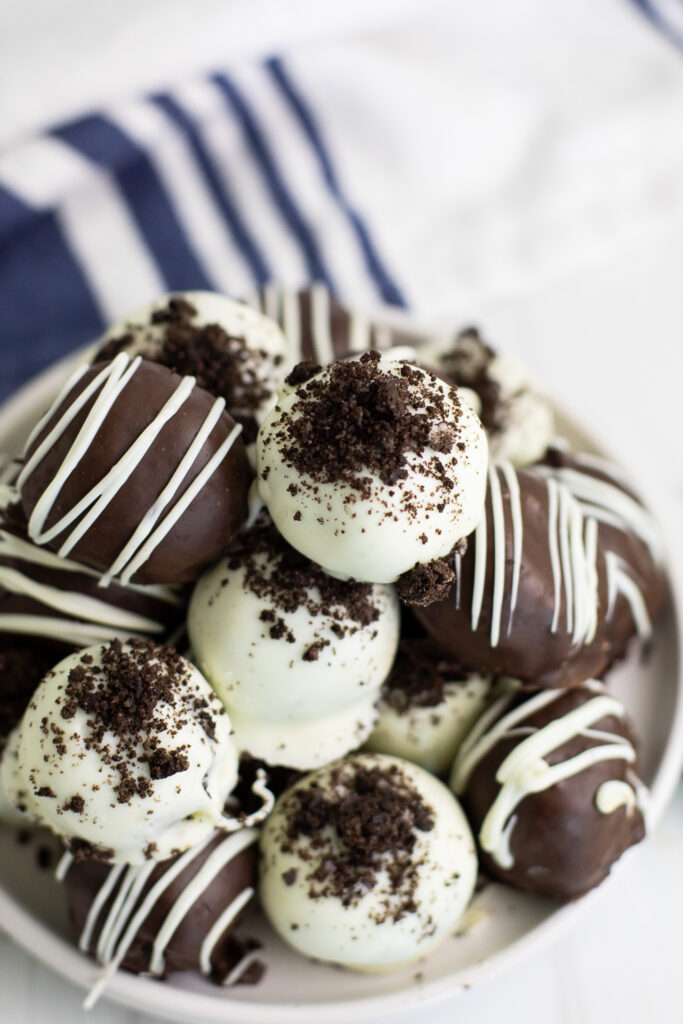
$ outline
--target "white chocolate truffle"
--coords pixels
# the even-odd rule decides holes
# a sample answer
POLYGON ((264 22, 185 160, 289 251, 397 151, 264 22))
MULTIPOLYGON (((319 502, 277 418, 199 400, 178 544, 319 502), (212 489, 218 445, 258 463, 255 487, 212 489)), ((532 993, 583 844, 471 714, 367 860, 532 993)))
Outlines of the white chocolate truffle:
POLYGON ((400 625, 398 601, 392 587, 335 580, 288 545, 264 515, 251 529, 243 531, 226 556, 201 578, 192 596, 188 618, 188 633, 196 661, 231 715, 272 723, 297 723, 336 714, 360 702, 375 699, 391 667, 397 649, 400 625))
POLYGON ((485 433, 475 413, 449 386, 421 369, 370 352, 357 359, 336 363, 310 377, 305 365, 295 370, 279 393, 278 404, 262 425, 257 440, 257 466, 259 491, 278 529, 292 545, 331 574, 370 582, 390 583, 417 564, 424 564, 447 555, 458 541, 474 529, 482 512, 486 485, 487 447, 485 433))
POLYGON ((303 955, 364 971, 390 970, 419 959, 454 932, 472 895, 478 870, 473 837, 461 808, 443 784, 421 768, 401 759, 362 753, 337 762, 305 777, 284 793, 264 827, 261 838, 260 896, 264 911, 280 936, 303 955))
POLYGON ((93 359, 110 358, 122 351, 166 364, 179 372, 195 376, 204 389, 225 398, 229 413, 241 423, 253 417, 258 424, 275 402, 275 393, 287 371, 286 358, 288 343, 278 324, 258 311, 218 293, 205 291, 190 291, 165 295, 154 302, 137 310, 110 328, 99 342, 93 359))
POLYGON ((479 413, 487 431, 491 459, 496 462, 507 461, 519 467, 538 461, 551 443, 555 435, 554 415, 549 401, 541 394, 527 369, 511 357, 499 355, 486 344, 476 329, 471 328, 450 339, 432 339, 419 348, 420 363, 431 367, 437 375, 458 388, 472 388, 479 398, 479 413))
POLYGON ((463 678, 449 679, 446 671, 440 680, 438 693, 412 693, 401 690, 399 681, 393 686, 385 685, 378 707, 378 720, 365 748, 372 751, 404 758, 417 764, 436 775, 444 775, 450 768, 461 744, 476 720, 486 707, 491 689, 491 677, 473 674, 463 678))
POLYGON ((239 751, 274 766, 282 766, 301 771, 309 771, 325 765, 362 746, 369 736, 377 719, 377 710, 375 697, 332 714, 316 719, 275 722, 244 717, 231 711, 233 731, 232 739, 239 751))
POLYGON ((199 842, 217 827, 231 827, 223 815, 225 801, 237 782, 237 751, 230 737, 231 722, 200 672, 173 651, 145 641, 113 642, 107 647, 95 646, 69 656, 57 665, 39 685, 17 730, 16 757, 2 759, 3 781, 13 804, 24 807, 33 819, 51 828, 71 846, 91 847, 114 862, 141 863, 147 859, 162 860, 199 842))

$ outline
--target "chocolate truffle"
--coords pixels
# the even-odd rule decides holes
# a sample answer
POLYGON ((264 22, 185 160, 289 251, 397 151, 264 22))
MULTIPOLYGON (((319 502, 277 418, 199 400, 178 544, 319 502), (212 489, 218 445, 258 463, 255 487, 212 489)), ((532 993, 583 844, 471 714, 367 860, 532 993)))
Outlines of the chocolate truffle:
POLYGON ((92 858, 75 859, 67 853, 58 867, 58 877, 65 885, 71 924, 80 948, 108 970, 104 978, 93 990, 86 1005, 91 1006, 111 973, 118 968, 145 975, 164 978, 178 971, 196 970, 219 984, 235 984, 249 968, 240 945, 232 935, 234 926, 254 895, 257 830, 243 829, 232 834, 214 832, 182 854, 160 862, 150 861, 141 865, 108 865, 92 858))
POLYGON ((351 355, 374 349, 385 350, 394 345, 404 343, 404 335, 387 325, 374 322, 358 313, 349 311, 334 297, 323 283, 319 282, 301 291, 286 289, 270 284, 244 301, 278 323, 287 339, 287 359, 288 369, 302 361, 311 361, 323 366, 351 355))
POLYGON ((237 752, 230 738, 230 721, 201 673, 171 649, 136 639, 125 644, 115 639, 110 645, 91 647, 67 657, 45 676, 34 694, 17 729, 11 735, 0 767, 6 791, 14 804, 23 806, 33 819, 53 829, 73 851, 87 849, 110 861, 142 864, 146 860, 162 860, 195 844, 218 828, 233 829, 235 822, 224 817, 224 803, 237 782, 237 752))
POLYGON ((593 679, 577 689, 562 692, 544 691, 528 697, 509 681, 503 683, 498 698, 477 723, 456 758, 451 778, 452 789, 460 796, 478 840, 484 868, 495 877, 514 886, 560 902, 576 899, 600 883, 624 851, 644 837, 643 804, 646 792, 638 777, 634 742, 623 706, 593 679))
POLYGON ((554 437, 554 415, 549 402, 538 390, 525 369, 512 358, 498 354, 484 341, 476 328, 467 328, 448 341, 428 339, 417 348, 421 364, 428 366, 436 375, 454 387, 467 388, 476 395, 476 407, 487 433, 491 458, 495 461, 507 460, 520 467, 534 462, 542 456, 554 437))
POLYGON ((580 507, 564 484, 503 463, 489 469, 485 511, 463 555, 456 551, 453 563, 455 578, 446 596, 413 611, 437 642, 466 668, 513 676, 534 688, 576 685, 593 674, 599 674, 615 657, 605 624, 608 607, 607 567, 594 517, 584 518, 580 507))
POLYGON ((0 635, 16 646, 28 645, 26 637, 49 647, 52 661, 44 666, 45 670, 75 647, 87 646, 119 637, 123 639, 146 636, 163 638, 179 623, 184 613, 185 603, 181 591, 169 586, 144 587, 132 585, 125 587, 115 583, 103 588, 97 572, 34 544, 28 538, 25 519, 19 507, 11 506, 3 510, 0 506, 0 635))
POLYGON ((336 580, 287 544, 264 513, 251 528, 243 530, 226 555, 198 581, 191 600, 188 618, 189 640, 198 664, 229 712, 238 747, 263 760, 302 769, 317 767, 357 746, 366 737, 357 731, 359 718, 370 728, 375 717, 374 703, 391 666, 397 648, 400 622, 398 602, 391 586, 336 580), (290 733, 297 736, 297 743, 290 742, 290 733), (287 760, 285 744, 294 760, 287 760))
POLYGON ((378 720, 365 747, 371 751, 401 757, 414 762, 436 775, 444 775, 450 768, 459 746, 474 722, 486 706, 491 688, 491 677, 464 672, 432 644, 417 641, 403 640, 391 672, 383 685, 378 708, 378 720))
POLYGON ((260 894, 263 909, 280 936, 303 955, 364 971, 389 971, 423 956, 454 932, 473 893, 477 870, 474 842, 461 808, 446 787, 432 775, 406 761, 375 754, 362 754, 333 763, 307 776, 284 793, 261 833, 260 894))
POLYGON ((616 655, 620 655, 630 637, 636 632, 641 639, 649 640, 653 623, 662 608, 665 593, 664 555, 661 535, 654 519, 624 478, 622 471, 601 456, 553 448, 547 453, 542 463, 533 467, 533 472, 554 479, 567 488, 578 502, 584 516, 597 521, 599 543, 605 554, 608 591, 606 626, 616 655))
POLYGON ((194 376, 199 386, 211 394, 225 399, 227 412, 244 427, 244 439, 248 443, 255 439, 258 424, 275 402, 275 392, 286 374, 286 340, 275 322, 242 304, 214 292, 193 291, 175 295, 165 295, 155 302, 137 311, 112 327, 100 342, 94 361, 107 361, 124 351, 164 365, 181 375, 194 376))
POLYGON ((369 352, 357 359, 334 363, 325 370, 303 363, 291 373, 274 409, 261 427, 257 441, 258 488, 279 531, 298 550, 335 576, 389 584, 411 567, 440 558, 475 527, 482 510, 486 479, 487 449, 484 431, 476 416, 454 390, 419 368, 369 352))
POLYGON ((246 517, 250 470, 239 427, 224 410, 225 399, 214 399, 190 377, 181 377, 163 366, 121 353, 111 362, 79 367, 28 440, 24 467, 18 481, 31 541, 104 573, 104 584, 112 579, 145 584, 185 582, 196 578, 204 565, 219 556, 246 517))

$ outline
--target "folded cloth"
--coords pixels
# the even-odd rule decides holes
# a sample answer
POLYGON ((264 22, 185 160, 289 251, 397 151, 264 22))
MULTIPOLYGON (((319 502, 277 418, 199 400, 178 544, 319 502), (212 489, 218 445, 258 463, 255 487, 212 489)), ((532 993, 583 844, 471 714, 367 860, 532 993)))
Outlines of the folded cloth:
MULTIPOLYGON (((382 305, 408 305, 441 325, 477 315, 487 304, 537 287, 548 277, 593 258, 683 213, 683 59, 639 14, 637 1, 609 0, 602 6, 587 0, 526 0, 436 4, 430 1, 426 11, 394 25, 376 20, 339 39, 330 31, 268 59, 236 59, 219 72, 198 73, 148 95, 118 100, 51 129, 15 135, 0 152, 0 343, 3 393, 65 351, 91 340, 107 323, 164 291, 208 287, 243 296, 270 279, 294 288, 313 280, 325 280, 342 299, 370 313, 382 305)), ((124 86, 118 81, 110 94, 120 96, 124 86)))

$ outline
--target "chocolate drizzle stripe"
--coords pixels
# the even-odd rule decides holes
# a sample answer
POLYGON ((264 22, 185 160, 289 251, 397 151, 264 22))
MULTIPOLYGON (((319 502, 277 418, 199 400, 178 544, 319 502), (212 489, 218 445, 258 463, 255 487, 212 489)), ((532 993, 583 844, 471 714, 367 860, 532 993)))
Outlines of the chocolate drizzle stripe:
POLYGON ((137 900, 154 869, 154 865, 152 861, 139 867, 129 867, 122 879, 121 887, 112 906, 111 911, 104 924, 97 943, 96 954, 98 961, 103 964, 108 964, 115 955, 118 943, 128 921, 128 915, 136 905, 137 900))
POLYGON ((319 283, 313 285, 311 291, 312 322, 316 361, 324 366, 334 361, 334 352, 330 326, 330 300, 329 293, 326 287, 319 283))
POLYGON ((565 488, 560 488, 558 493, 559 499, 559 541, 561 576, 564 586, 566 622, 566 629, 568 633, 573 631, 574 615, 573 599, 574 595, 572 572, 572 563, 570 554, 569 515, 569 495, 565 488))
POLYGON ((247 887, 225 908, 207 934, 200 948, 199 959, 200 971, 207 976, 211 973, 211 957, 219 940, 239 914, 246 906, 255 894, 254 887, 247 887))
MULTIPOLYGON (((142 363, 140 356, 131 361, 127 354, 121 353, 97 375, 69 407, 28 461, 19 479, 19 488, 28 479, 52 446, 64 433, 73 419, 91 397, 100 392, 59 469, 37 502, 29 521, 29 535, 36 544, 45 544, 61 534, 84 513, 62 545, 59 555, 65 557, 98 518, 138 466, 165 425, 182 407, 195 387, 194 377, 184 377, 157 415, 135 440, 128 450, 99 482, 53 526, 42 532, 58 495, 88 449, 119 396, 142 363)), ((115 574, 126 584, 153 552, 226 457, 243 427, 237 424, 218 450, 177 501, 171 503, 199 455, 206 440, 224 410, 226 400, 219 398, 215 402, 166 486, 143 518, 138 528, 103 578, 103 585, 107 585, 115 574)), ((71 389, 81 378, 84 371, 80 367, 71 380, 71 389)), ((60 407, 54 404, 51 411, 60 407)))
POLYGON ((473 632, 478 628, 484 594, 488 540, 487 531, 486 515, 484 511, 474 532, 475 553, 474 558, 474 575, 471 612, 471 626, 473 632))
MULTIPOLYGON (((501 868, 508 870, 515 864, 509 847, 516 819, 515 810, 526 796, 546 790, 600 762, 617 759, 635 762, 637 754, 629 741, 615 733, 598 733, 609 741, 589 748, 574 756, 551 765, 544 760, 546 756, 577 736, 595 737, 589 726, 609 716, 623 718, 623 708, 619 701, 603 692, 601 687, 592 699, 526 736, 513 748, 497 769, 496 778, 501 787, 480 828, 479 839, 481 845, 501 868)), ((514 689, 500 699, 484 716, 456 758, 452 785, 457 795, 462 793, 474 768, 498 742, 520 734, 520 725, 536 712, 562 698, 562 692, 543 691, 495 720, 517 698, 514 689)), ((601 800, 602 807, 624 806, 623 802, 613 805, 601 800)), ((602 809, 598 806, 599 813, 612 813, 602 809)), ((634 803, 639 796, 634 790, 634 803)))
POLYGON ((455 604, 456 610, 460 610, 461 604, 461 590, 462 556, 460 552, 456 550, 454 558, 454 570, 456 578, 456 591, 455 604))
POLYGON ((262 952, 261 947, 248 951, 229 972, 222 983, 224 987, 230 987, 237 983, 240 978, 244 975, 251 965, 260 959, 262 952))
MULTIPOLYGON (((85 953, 90 947, 95 927, 101 912, 107 901, 113 892, 117 883, 127 868, 122 864, 113 867, 104 881, 91 905, 81 934, 78 941, 78 948, 85 953)), ((59 878, 59 871, 57 880, 64 880, 59 878)))

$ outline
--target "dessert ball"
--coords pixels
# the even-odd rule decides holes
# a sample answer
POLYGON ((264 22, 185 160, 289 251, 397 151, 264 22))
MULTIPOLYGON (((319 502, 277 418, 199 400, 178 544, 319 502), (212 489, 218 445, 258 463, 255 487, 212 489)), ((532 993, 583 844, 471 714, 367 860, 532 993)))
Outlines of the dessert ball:
POLYGON ((454 931, 472 895, 477 872, 474 842, 461 808, 443 784, 415 764, 375 754, 362 754, 330 764, 293 785, 279 800, 261 835, 260 896, 265 913, 283 939, 304 955, 365 971, 390 970, 422 957, 454 931))
POLYGON ((68 656, 43 678, 11 740, 2 765, 4 784, 14 804, 24 807, 33 819, 53 829, 73 851, 87 850, 109 861, 138 864, 148 860, 162 860, 206 838, 216 827, 230 827, 223 815, 224 802, 237 781, 237 752, 230 738, 230 721, 202 674, 174 651, 140 639, 123 644, 117 639, 107 646, 95 646, 68 656))
POLYGON ((168 586, 124 586, 114 583, 102 588, 97 572, 32 543, 28 537, 25 519, 16 505, 0 511, 0 640, 14 647, 48 646, 51 658, 35 681, 36 686, 45 671, 73 649, 113 639, 149 636, 163 638, 181 621, 186 603, 179 590, 168 586))
POLYGON ((418 348, 420 362, 430 367, 436 375, 454 387, 466 388, 475 393, 478 400, 478 412, 487 433, 491 458, 495 461, 506 460, 518 466, 524 466, 540 458, 552 441, 554 434, 554 417, 550 404, 538 391, 524 368, 511 358, 499 355, 485 343, 476 329, 469 328, 447 342, 427 340, 418 348))
POLYGON ((350 706, 324 716, 299 720, 289 719, 278 722, 242 715, 237 712, 230 712, 234 742, 240 752, 265 761, 268 765, 287 768, 302 772, 317 768, 361 747, 371 734, 378 717, 376 694, 350 706))
POLYGON ((258 426, 265 414, 275 404, 275 393, 286 373, 287 342, 276 322, 245 305, 213 292, 192 291, 176 295, 167 295, 134 313, 112 327, 103 338, 95 356, 95 361, 107 361, 124 351, 164 365, 182 376, 194 376, 199 386, 214 396, 225 398, 227 412, 244 427, 244 439, 248 444, 255 439, 258 426))
POLYGON ((378 708, 378 720, 365 747, 376 752, 401 757, 418 764, 435 775, 443 775, 449 770, 460 744, 477 718, 486 706, 491 688, 491 677, 473 673, 467 674, 431 645, 403 640, 390 675, 383 686, 378 708))
POLYGON ((308 721, 341 711, 363 700, 374 700, 390 669, 398 644, 400 620, 398 601, 391 587, 333 579, 287 544, 267 517, 262 516, 252 528, 242 531, 225 557, 203 575, 193 591, 188 618, 188 631, 195 660, 231 714, 275 723, 308 721))
POLYGON ((512 676, 535 688, 576 685, 592 674, 601 672, 614 659, 606 632, 607 588, 605 557, 598 542, 596 521, 585 519, 576 500, 564 485, 503 463, 489 469, 485 511, 464 553, 454 553, 454 580, 435 602, 412 609, 436 642, 467 668, 512 676))
POLYGON ((104 585, 115 577, 123 583, 174 583, 195 580, 204 565, 218 557, 246 517, 250 472, 239 425, 224 411, 224 399, 215 399, 196 384, 193 377, 181 377, 165 367, 121 353, 111 362, 79 367, 30 438, 25 453, 26 463, 18 481, 31 541, 104 573, 104 585))
POLYGON ((473 530, 482 512, 486 480, 487 448, 484 430, 470 407, 460 401, 456 392, 429 374, 406 363, 393 362, 372 351, 357 359, 336 363, 325 369, 302 363, 290 374, 274 409, 263 424, 257 440, 258 487, 262 498, 278 529, 293 546, 335 576, 377 583, 390 583, 417 563, 427 563, 446 555, 458 541, 473 530))
POLYGON ((92 858, 75 859, 67 854, 57 872, 65 884, 70 920, 80 948, 110 970, 121 968, 137 974, 163 978, 177 971, 196 970, 220 984, 239 981, 242 952, 231 932, 254 894, 257 830, 243 829, 232 834, 212 832, 185 852, 160 862, 152 861, 134 865, 110 865, 92 858))
POLYGON ((575 899, 599 884, 625 850, 642 840, 644 833, 644 788, 638 777, 634 742, 623 706, 595 680, 567 692, 543 691, 528 697, 508 680, 490 709, 486 711, 461 747, 453 767, 451 786, 461 798, 478 840, 485 869, 499 879, 524 890, 561 902, 575 899))
POLYGON ((607 598, 606 625, 616 656, 620 655, 634 632, 643 640, 650 639, 653 623, 662 607, 665 593, 664 556, 661 535, 654 519, 624 479, 621 471, 607 460, 591 454, 566 451, 555 447, 548 451, 542 464, 533 467, 534 472, 557 481, 568 489, 577 501, 585 518, 597 521, 599 543, 605 554, 607 581, 607 598))
POLYGON ((318 282, 308 288, 298 291, 280 288, 270 284, 245 301, 279 324, 287 340, 287 370, 302 361, 311 361, 322 366, 349 356, 373 349, 384 350, 402 341, 402 336, 389 326, 372 322, 363 315, 348 310, 333 297, 325 284, 318 282))

